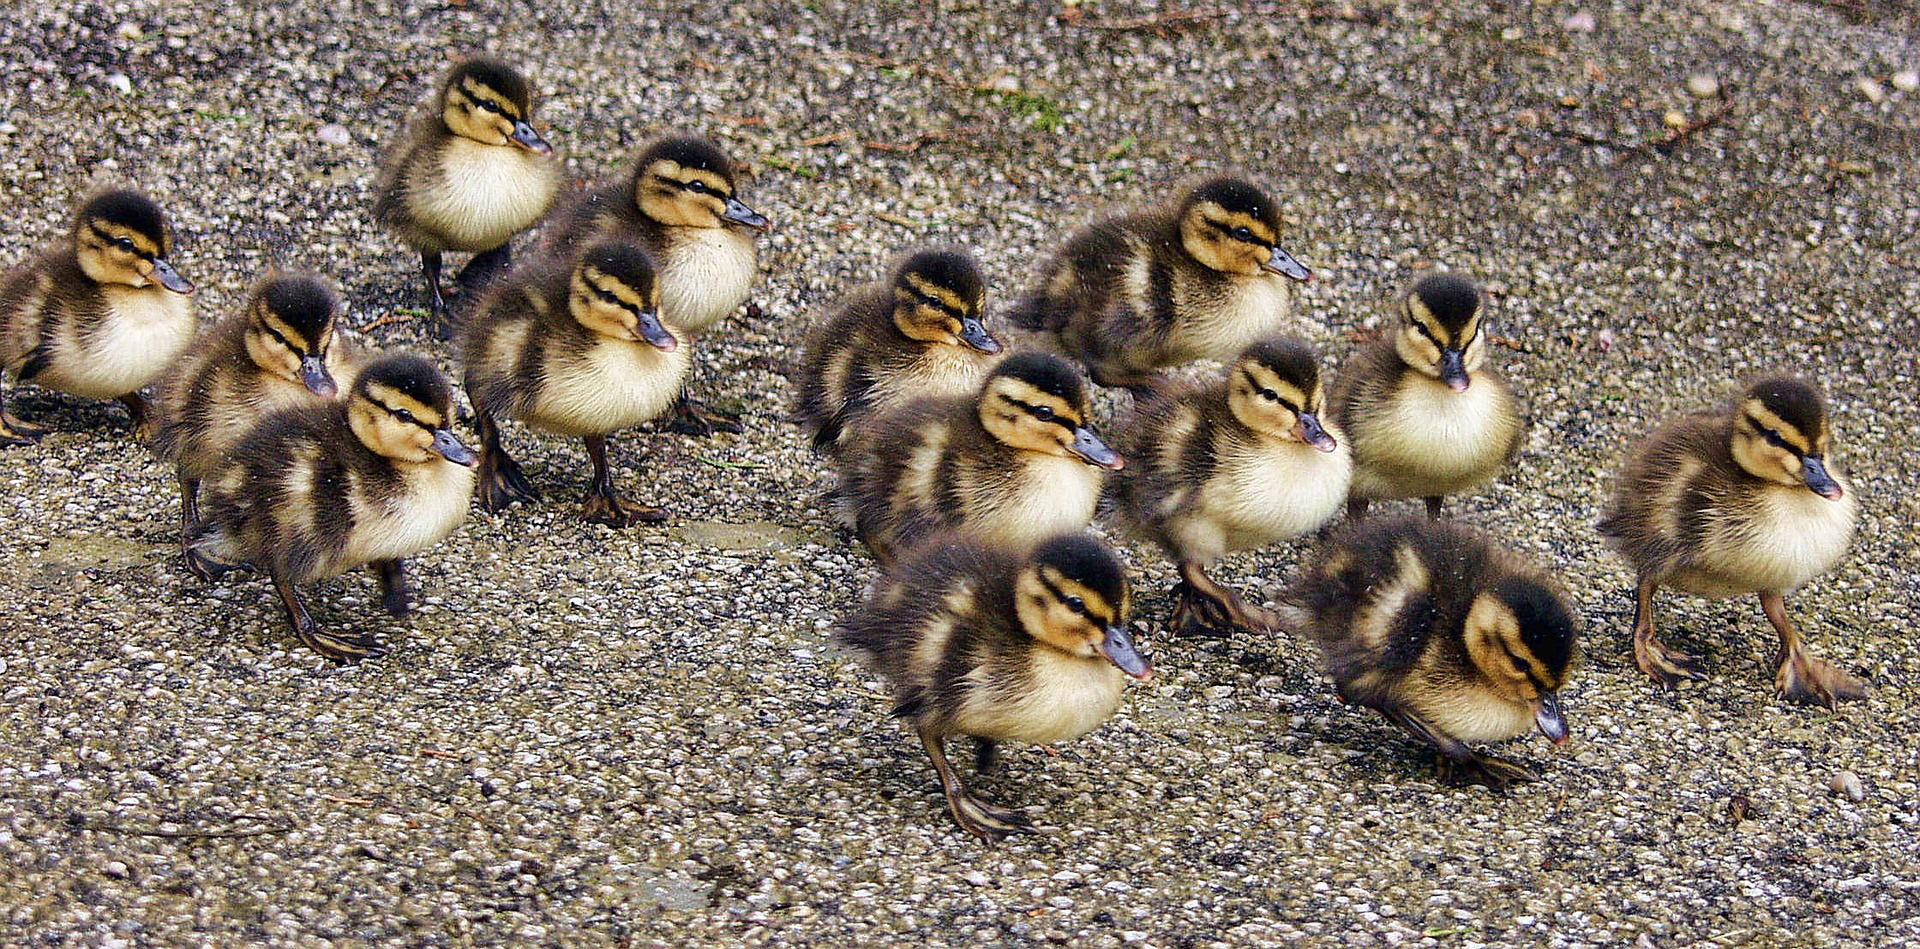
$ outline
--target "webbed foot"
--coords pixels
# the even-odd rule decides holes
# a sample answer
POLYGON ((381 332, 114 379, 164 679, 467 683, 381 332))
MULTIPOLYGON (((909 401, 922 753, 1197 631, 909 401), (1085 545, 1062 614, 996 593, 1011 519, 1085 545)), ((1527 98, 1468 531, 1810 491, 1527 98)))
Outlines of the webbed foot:
POLYGON ((1841 671, 1827 662, 1803 652, 1796 652, 1780 664, 1776 678, 1776 693, 1778 697, 1799 703, 1823 705, 1831 709, 1837 709, 1840 702, 1866 699, 1869 689, 1864 681, 1841 671))
POLYGON ((963 790, 947 794, 950 809, 957 823, 966 831, 984 841, 992 842, 1004 839, 1015 834, 1039 834, 1043 831, 1022 811, 992 805, 963 790))
POLYGON ((1707 677, 1700 667, 1697 658, 1674 650, 1648 635, 1635 638, 1635 658, 1639 668, 1665 689, 1672 690, 1683 680, 1703 680, 1707 677))
POLYGON ((708 437, 716 433, 742 434, 746 431, 744 425, 737 416, 711 409, 700 403, 682 399, 670 408, 663 421, 663 427, 670 432, 698 437, 708 437))
POLYGON ((667 520, 667 513, 664 508, 644 505, 626 501, 612 494, 590 493, 582 515, 586 521, 618 528, 628 527, 638 523, 661 523, 667 520))
POLYGON ((296 633, 301 642, 332 661, 344 664, 366 659, 375 659, 384 656, 388 650, 374 636, 367 634, 329 632, 315 623, 309 623, 297 628, 296 633))

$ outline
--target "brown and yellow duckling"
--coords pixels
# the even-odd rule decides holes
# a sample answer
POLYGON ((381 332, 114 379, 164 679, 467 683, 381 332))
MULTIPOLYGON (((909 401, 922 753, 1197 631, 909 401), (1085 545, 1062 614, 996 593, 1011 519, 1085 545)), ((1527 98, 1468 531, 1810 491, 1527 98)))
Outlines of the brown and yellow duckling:
MULTIPOLYGON (((321 404, 335 398, 340 382, 352 384, 351 347, 336 336, 336 324, 341 305, 337 292, 324 278, 308 273, 280 272, 267 275, 253 289, 243 309, 217 323, 187 357, 162 393, 162 411, 154 442, 156 453, 175 463, 181 491, 183 546, 197 516, 198 484, 210 472, 227 463, 228 450, 266 415, 279 409, 321 404)), ((198 562, 189 557, 189 565, 198 569, 198 562)))
POLYGON ((945 756, 946 739, 969 735, 977 740, 976 774, 989 768, 997 741, 1049 744, 1081 736, 1108 719, 1118 707, 1127 677, 1150 679, 1152 670, 1125 630, 1130 601, 1124 568, 1110 550, 1087 534, 1075 533, 1051 538, 1025 554, 949 534, 930 540, 883 579, 862 607, 835 632, 839 641, 859 652, 868 668, 889 680, 895 702, 893 713, 917 733, 938 775, 952 815, 962 828, 985 841, 1040 831, 1028 814, 986 803, 971 792, 945 756))
POLYGON ((1355 459, 1350 510, 1354 516, 1364 514, 1371 500, 1423 497, 1429 517, 1439 517, 1444 497, 1493 481, 1520 448, 1525 430, 1521 402, 1508 385, 1486 363, 1488 341, 1482 292, 1471 280, 1451 273, 1435 273, 1419 279, 1401 301, 1402 325, 1390 336, 1357 353, 1342 367, 1331 393, 1332 415, 1347 435, 1355 459))
POLYGON ((436 331, 447 336, 449 308, 441 284, 442 254, 448 251, 475 253, 459 277, 463 286, 478 289, 510 263, 510 239, 542 218, 558 196, 564 175, 551 147, 531 125, 531 91, 524 77, 509 64, 481 56, 459 63, 445 76, 435 97, 422 105, 410 121, 401 141, 386 157, 376 185, 375 217, 383 227, 419 252, 436 331))
POLYGON ((1824 400, 1813 384, 1781 374, 1758 379, 1728 408, 1678 417, 1657 430, 1627 457, 1600 532, 1638 574, 1634 636, 1634 656, 1641 670, 1669 689, 1681 679, 1704 677, 1694 659, 1671 650, 1655 638, 1653 598, 1662 585, 1709 598, 1755 593, 1778 636, 1776 692, 1789 700, 1827 705, 1866 697, 1867 684, 1812 655, 1786 612, 1784 597, 1834 567, 1848 550, 1858 512, 1843 475, 1831 463, 1833 437, 1824 400))
POLYGON ((1298 337, 1278 337, 1248 346, 1224 378, 1149 391, 1139 402, 1118 446, 1134 462, 1112 482, 1120 519, 1136 534, 1157 544, 1179 565, 1181 580, 1174 590, 1178 602, 1170 624, 1174 629, 1222 631, 1227 628, 1271 629, 1278 620, 1268 611, 1251 606, 1207 575, 1207 567, 1229 552, 1250 549, 1316 530, 1337 515, 1348 493, 1352 462, 1336 431, 1321 421, 1326 401, 1317 353, 1298 337))
POLYGON ((1057 357, 1039 353, 1012 355, 994 368, 976 396, 917 400, 897 410, 869 418, 843 457, 840 499, 861 540, 883 566, 922 539, 947 529, 1015 548, 1088 525, 1095 513, 1106 470, 1123 468, 1123 460, 1091 429, 1089 395, 1074 370, 1057 357))
MULTIPOLYGON (((641 148, 630 171, 619 173, 576 196, 554 215, 546 241, 549 248, 566 256, 600 239, 614 237, 640 244, 654 260, 659 273, 661 319, 693 337, 705 332, 745 302, 757 272, 757 250, 750 231, 767 228, 769 221, 738 199, 737 169, 718 145, 704 138, 675 136, 658 139, 641 148)), ((702 437, 715 431, 744 432, 738 419, 701 409, 683 392, 674 406, 669 429, 702 437)))
POLYGON ((659 287, 652 261, 639 246, 616 239, 592 245, 576 260, 546 259, 524 265, 492 291, 467 321, 462 335, 468 387, 480 437, 480 500, 488 510, 499 510, 516 500, 530 502, 538 497, 519 466, 501 445, 498 419, 511 418, 548 432, 582 437, 594 468, 584 518, 617 527, 666 519, 664 509, 626 502, 616 494, 606 452, 608 434, 664 414, 680 391, 690 365, 688 348, 659 314, 659 287))
POLYGON ((342 662, 381 655, 385 650, 372 635, 325 631, 310 617, 299 597, 297 585, 368 565, 380 580, 385 610, 398 617, 413 609, 403 559, 439 542, 461 523, 469 505, 477 457, 450 431, 452 396, 450 385, 432 365, 414 356, 388 355, 365 365, 345 400, 275 412, 235 442, 224 466, 204 479, 199 521, 194 525, 188 551, 202 573, 215 576, 246 564, 270 574, 299 641, 332 659, 342 662))
POLYGON ((1138 389, 1156 383, 1158 370, 1202 359, 1232 359, 1248 345, 1287 329, 1295 308, 1290 281, 1308 281, 1311 272, 1280 247, 1282 223, 1277 204, 1257 187, 1241 179, 1221 177, 1182 189, 1170 204, 1152 211, 1102 220, 1071 234, 1062 248, 1044 264, 1033 289, 1016 304, 1011 318, 1015 325, 1044 334, 1050 343, 1087 366, 1097 384, 1138 389))
POLYGON ((885 282, 859 288, 831 317, 817 326, 807 341, 798 380, 795 417, 811 435, 815 447, 835 455, 867 415, 890 410, 920 396, 959 396, 976 392, 1004 346, 983 324, 984 279, 973 257, 960 250, 920 250, 899 261, 885 282))
MULTIPOLYGON (((174 239, 162 210, 144 194, 126 189, 111 189, 92 195, 80 205, 68 237, 0 276, 0 370, 13 372, 16 380, 92 399, 117 398, 128 410, 137 438, 146 439, 153 425, 151 405, 140 390, 165 372, 189 346, 197 326, 187 295, 194 288, 168 261, 174 239)), ((5 410, 4 390, 0 390, 0 446, 31 444, 43 437, 48 429, 18 419, 5 410)))
POLYGON ((1520 765, 1476 752, 1468 743, 1502 741, 1535 729, 1557 744, 1570 735, 1557 698, 1577 655, 1577 622, 1553 584, 1537 570, 1475 529, 1405 515, 1358 523, 1335 535, 1292 595, 1305 608, 1308 630, 1318 643, 1342 701, 1371 708, 1439 751, 1441 777, 1500 786, 1536 778, 1520 765))

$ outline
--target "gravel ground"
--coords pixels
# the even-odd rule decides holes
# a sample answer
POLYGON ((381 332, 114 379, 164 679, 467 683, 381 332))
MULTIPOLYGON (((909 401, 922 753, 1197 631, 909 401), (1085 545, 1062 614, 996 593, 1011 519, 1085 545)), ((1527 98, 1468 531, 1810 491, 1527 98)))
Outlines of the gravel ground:
MULTIPOLYGON (((374 157, 452 54, 486 48, 521 63, 536 85, 538 121, 586 179, 665 126, 707 130, 752 167, 745 197, 776 223, 763 240, 763 314, 702 343, 708 389, 746 409, 749 433, 703 442, 640 431, 616 439, 624 491, 673 508, 669 526, 615 532, 576 520, 587 463, 577 444, 508 431, 548 502, 469 524, 416 562, 427 608, 408 623, 386 620, 364 574, 315 585, 322 622, 373 625, 396 648, 385 660, 339 669, 294 645, 263 580, 199 584, 179 566, 171 475, 127 438, 119 408, 23 388, 16 405, 60 432, 0 463, 7 543, 0 558, 0 943, 11 945, 889 945, 1607 945, 1871 945, 1920 938, 1916 732, 1916 341, 1920 23, 1906 4, 1746 2, 1143 5, 762 3, 745 5, 382 1, 311 5, 234 4, 206 15, 154 2, 19 5, 0 25, 0 168, 9 210, 0 259, 15 261, 59 228, 89 182, 131 181, 168 207, 203 316, 225 313, 271 261, 327 271, 351 296, 351 323, 382 344, 444 354, 418 332, 415 260, 368 218, 374 157), (887 720, 880 686, 825 641, 875 572, 819 503, 828 476, 785 420, 788 370, 806 325, 839 293, 909 245, 958 241, 979 254, 1002 305, 1071 226, 1114 207, 1154 200, 1186 173, 1245 168, 1288 208, 1290 249, 1319 273, 1302 297, 1308 332, 1338 360, 1413 270, 1442 263, 1487 279, 1504 340, 1497 359, 1533 404, 1528 448, 1499 485, 1450 509, 1555 565, 1587 621, 1588 660, 1565 696, 1575 741, 1511 747, 1548 777, 1506 795, 1435 786, 1424 752, 1376 719, 1337 705, 1296 635, 1148 642, 1160 674, 1098 732, 1057 751, 1015 750, 982 793, 1039 810, 1057 832, 985 848, 955 831, 916 743, 887 720), (1663 600, 1673 642, 1706 655, 1714 679, 1674 695, 1655 692, 1630 664, 1628 575, 1592 532, 1611 466, 1662 415, 1727 398, 1743 375, 1768 366, 1806 371, 1827 386, 1864 513, 1853 557, 1789 603, 1821 654, 1873 680, 1873 699, 1830 713, 1771 700, 1770 633, 1753 601, 1663 600)), ((1299 564, 1304 546, 1283 545, 1226 563, 1222 579, 1271 594, 1299 564)), ((1144 623, 1165 617, 1170 571, 1148 547, 1131 546, 1144 623)))

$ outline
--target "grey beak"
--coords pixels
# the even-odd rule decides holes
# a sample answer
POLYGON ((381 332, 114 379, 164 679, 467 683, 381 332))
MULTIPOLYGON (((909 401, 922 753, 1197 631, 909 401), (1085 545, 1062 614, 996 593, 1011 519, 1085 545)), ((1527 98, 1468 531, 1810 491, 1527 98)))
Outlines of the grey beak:
POLYGON ((1071 452, 1092 464, 1117 471, 1124 467, 1124 459, 1105 444, 1089 428, 1082 426, 1074 429, 1074 440, 1070 448, 1071 452))
POLYGON ((1460 349, 1442 349, 1440 364, 1440 378, 1454 391, 1465 391, 1470 386, 1470 377, 1464 363, 1464 355, 1460 349))
POLYGON ((1100 653, 1122 671, 1133 677, 1144 681, 1150 679, 1153 673, 1150 662, 1138 652, 1128 633, 1120 626, 1109 626, 1106 630, 1105 637, 1099 648, 1100 653))
POLYGON ((726 209, 722 215, 723 219, 754 228, 764 229, 769 226, 769 220, 754 211, 736 198, 728 197, 726 204, 726 209))
POLYGON ((679 343, 677 339, 663 324, 654 310, 641 310, 638 315, 637 331, 643 340, 663 352, 672 352, 677 349, 679 343))
POLYGON ((337 386, 327 369, 321 357, 312 353, 302 357, 300 361, 301 380, 304 386, 313 394, 325 398, 331 398, 337 394, 337 386))
POLYGON ((153 275, 165 289, 182 294, 190 294, 194 289, 192 283, 182 276, 164 259, 152 258, 153 275))
POLYGON ((1820 457, 1808 455, 1802 459, 1802 472, 1804 481, 1809 488, 1824 498, 1836 500, 1842 497, 1844 492, 1841 486, 1827 471, 1823 461, 1820 457))
POLYGON ((1331 452, 1338 448, 1338 442, 1326 431, 1313 413, 1303 412, 1297 416, 1297 422, 1293 434, 1302 441, 1322 452, 1331 452))
POLYGON ((1542 693, 1535 702, 1536 724, 1539 731, 1556 745, 1564 743, 1570 739, 1569 729, 1559 705, 1557 693, 1552 691, 1542 693))
POLYGON ((1001 352, 1003 348, 1001 342, 989 333, 977 318, 963 318, 961 331, 959 335, 961 341, 980 352, 991 355, 1001 352))
POLYGON ((511 141, 537 154, 548 154, 552 153, 552 148, 533 128, 530 124, 524 121, 515 122, 513 130, 510 136, 511 141))
POLYGON ((443 428, 434 430, 433 436, 432 449, 451 462, 468 467, 476 466, 479 460, 477 454, 463 444, 450 430, 443 428))
POLYGON ((1280 247, 1276 245, 1271 248, 1268 260, 1262 264, 1262 269, 1302 282, 1310 281, 1312 275, 1310 270, 1280 247))

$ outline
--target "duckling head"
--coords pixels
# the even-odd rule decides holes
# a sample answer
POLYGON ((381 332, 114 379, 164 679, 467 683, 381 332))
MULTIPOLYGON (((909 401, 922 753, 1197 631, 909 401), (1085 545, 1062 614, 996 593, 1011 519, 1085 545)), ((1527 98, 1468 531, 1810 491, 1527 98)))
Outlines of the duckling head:
POLYGON ((529 85, 518 71, 501 61, 483 57, 466 60, 452 69, 443 84, 440 98, 442 118, 448 130, 459 136, 488 145, 516 146, 538 154, 550 154, 553 148, 530 126, 531 100, 529 85))
POLYGON ((973 257, 960 250, 924 250, 914 253, 895 268, 891 281, 894 300, 893 322, 901 333, 911 339, 932 344, 963 346, 989 355, 1001 352, 1004 344, 986 330, 981 320, 985 281, 973 257))
POLYGON ((172 248, 172 235, 161 209, 142 193, 126 189, 112 189, 93 195, 80 207, 75 220, 73 238, 78 262, 85 274, 97 283, 125 285, 140 288, 159 285, 172 292, 190 294, 194 288, 166 259, 172 248))
POLYGON ((637 160, 633 190, 640 212, 663 225, 716 228, 732 223, 754 228, 767 228, 769 221, 736 198, 736 172, 733 163, 717 145, 705 138, 679 136, 660 139, 643 148, 637 160))
POLYGON ((1016 613, 1024 630, 1040 644, 1067 654, 1088 659, 1099 655, 1130 676, 1146 681, 1153 674, 1150 662, 1138 652, 1125 627, 1131 604, 1125 569, 1111 550, 1090 535, 1075 532, 1054 538, 1039 545, 1015 582, 1016 613))
POLYGON ((282 378, 302 384, 314 394, 329 399, 337 393, 337 385, 327 368, 326 357, 332 344, 340 301, 332 286, 316 275, 300 273, 276 273, 263 280, 253 293, 246 310, 248 323, 244 336, 245 350, 259 367, 282 378))
POLYGON ((1535 579, 1517 576, 1498 581, 1474 600, 1464 623, 1463 638, 1468 658, 1495 693, 1514 703, 1532 705, 1537 729, 1556 744, 1567 740, 1569 733, 1556 693, 1564 683, 1575 657, 1577 630, 1574 618, 1557 593, 1535 579))
POLYGON ((1311 271, 1280 247, 1281 221, 1277 207, 1259 188, 1237 178, 1215 178, 1195 186, 1181 201, 1179 219, 1182 247, 1196 260, 1214 271, 1250 276, 1266 271, 1304 282, 1311 279, 1311 271))
POLYGON ((680 341, 662 322, 658 314, 658 278, 652 260, 642 248, 630 242, 615 240, 593 244, 580 258, 570 277, 569 311, 581 325, 600 335, 628 341, 646 343, 666 353, 676 350, 680 341))
POLYGON ((1322 452, 1333 452, 1338 446, 1336 439, 1323 427, 1319 419, 1325 408, 1325 393, 1318 360, 1310 344, 1297 336, 1284 336, 1258 342, 1248 347, 1234 364, 1229 377, 1228 402, 1233 415, 1245 426, 1262 434, 1303 442, 1322 452))
POLYGON ((370 450, 397 461, 416 464, 432 461, 436 456, 467 467, 476 465, 479 457, 459 440, 450 429, 452 393, 448 382, 432 364, 412 355, 398 354, 383 357, 365 366, 353 387, 347 408, 349 425, 357 438, 370 450))
POLYGON ((1001 362, 989 376, 981 392, 978 409, 982 425, 993 438, 1012 447, 1045 454, 1076 458, 1092 465, 1117 470, 1124 466, 1124 460, 1101 440, 1089 425, 1090 403, 1086 389, 1075 372, 1060 358, 1046 353, 1022 353, 1001 362))
POLYGON ((1404 324, 1396 338, 1396 348, 1403 361, 1415 370, 1446 383, 1453 391, 1463 391, 1470 387, 1471 373, 1485 363, 1486 349, 1483 328, 1483 301, 1479 288, 1469 279, 1453 273, 1436 273, 1420 278, 1407 293, 1402 304, 1404 324))
POLYGON ((1845 493, 1840 483, 1826 470, 1831 438, 1824 401, 1818 389, 1797 378, 1785 375, 1762 378, 1751 385, 1743 398, 1735 420, 1731 453, 1740 466, 1755 476, 1778 484, 1803 485, 1826 499, 1837 500, 1845 493))

